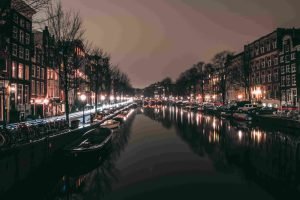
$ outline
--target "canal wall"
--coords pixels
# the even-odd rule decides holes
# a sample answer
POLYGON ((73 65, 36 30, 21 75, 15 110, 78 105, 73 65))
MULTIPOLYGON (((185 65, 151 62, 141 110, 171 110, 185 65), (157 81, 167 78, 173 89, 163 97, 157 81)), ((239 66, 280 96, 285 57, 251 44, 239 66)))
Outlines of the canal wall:
POLYGON ((73 141, 80 137, 83 133, 91 129, 98 127, 102 122, 115 116, 123 110, 128 108, 130 106, 126 106, 125 108, 121 109, 113 114, 105 117, 103 121, 87 125, 73 130, 69 130, 61 133, 45 137, 26 144, 16 146, 7 150, 0 152, 0 196, 13 186, 15 184, 25 179, 32 173, 42 165, 46 165, 48 161, 52 159, 55 154, 59 154, 66 144, 68 144, 73 141))

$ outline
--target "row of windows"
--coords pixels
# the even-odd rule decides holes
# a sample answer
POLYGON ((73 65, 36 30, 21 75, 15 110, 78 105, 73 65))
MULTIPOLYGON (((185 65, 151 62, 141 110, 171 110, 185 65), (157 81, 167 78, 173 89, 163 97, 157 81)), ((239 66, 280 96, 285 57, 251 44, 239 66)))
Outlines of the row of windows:
POLYGON ((13 38, 17 40, 19 39, 19 42, 23 44, 24 44, 24 42, 25 40, 25 44, 28 45, 30 44, 30 34, 28 33, 26 33, 22 30, 18 30, 18 28, 14 26, 13 29, 13 38))
POLYGON ((17 24, 21 25, 19 26, 25 28, 25 25, 27 30, 31 30, 31 23, 29 21, 25 21, 25 19, 21 17, 19 17, 17 13, 14 13, 13 17, 13 21, 17 24))
POLYGON ((47 71, 47 79, 50 80, 58 80, 58 76, 57 72, 53 71, 55 70, 49 69, 47 71))
POLYGON ((32 77, 37 78, 44 79, 44 71, 45 73, 44 68, 37 66, 33 65, 32 68, 32 77))
POLYGON ((31 83, 31 91, 32 95, 39 95, 37 96, 42 95, 42 97, 45 93, 44 82, 43 82, 32 80, 31 83))
POLYGON ((19 58, 24 59, 29 61, 30 57, 30 53, 29 49, 25 49, 25 58, 24 55, 24 47, 20 46, 19 45, 19 49, 17 44, 12 44, 12 55, 17 57, 19 54, 19 58))
POLYGON ((250 47, 250 54, 253 58, 253 56, 259 56, 257 55, 262 54, 268 52, 277 48, 277 44, 276 40, 266 40, 264 44, 256 45, 254 46, 256 47, 250 47))
MULTIPOLYGON (((266 73, 260 73, 262 74, 257 73, 254 77, 254 73, 252 76, 252 83, 255 84, 268 83, 266 82, 271 83, 272 81, 272 75, 269 71, 268 73, 264 74, 266 73)), ((278 73, 274 73, 273 76, 273 81, 276 81, 274 82, 278 81, 278 73)))
POLYGON ((250 64, 250 68, 251 66, 252 70, 258 70, 261 68, 270 67, 273 65, 271 64, 276 65, 278 64, 278 57, 276 56, 267 56, 269 57, 262 58, 259 60, 254 61, 256 62, 252 61, 250 64))
POLYGON ((281 74, 290 73, 295 73, 296 71, 296 64, 294 63, 290 65, 288 64, 289 65, 285 65, 281 66, 281 74))
POLYGON ((294 52, 289 55, 281 56, 280 59, 280 63, 282 63, 287 62, 287 63, 291 60, 295 60, 296 58, 296 53, 294 52))
POLYGON ((289 85, 295 86, 296 84, 296 74, 291 75, 281 76, 281 84, 282 88, 284 86, 291 86, 289 85))
POLYGON ((297 89, 293 89, 289 90, 289 89, 285 91, 282 91, 281 93, 282 101, 293 101, 294 99, 297 95, 297 89))
POLYGON ((15 97, 18 105, 19 104, 24 104, 22 103, 28 104, 29 102, 29 87, 28 85, 18 84, 12 84, 12 87, 17 88, 15 95, 15 97))
POLYGON ((17 64, 14 60, 12 63, 12 78, 16 78, 21 79, 29 80, 29 71, 30 69, 28 65, 27 66, 26 64, 24 69, 24 64, 20 63, 17 66, 17 64))

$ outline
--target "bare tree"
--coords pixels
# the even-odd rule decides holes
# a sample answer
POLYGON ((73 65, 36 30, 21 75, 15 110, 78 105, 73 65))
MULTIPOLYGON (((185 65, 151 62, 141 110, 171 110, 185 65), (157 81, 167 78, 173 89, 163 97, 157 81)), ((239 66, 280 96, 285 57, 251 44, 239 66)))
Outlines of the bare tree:
POLYGON ((82 22, 82 18, 80 17, 79 12, 69 11, 64 10, 60 1, 56 1, 58 2, 53 2, 48 6, 46 14, 48 19, 47 24, 49 28, 49 32, 54 36, 56 43, 56 50, 57 48, 56 57, 57 61, 56 62, 60 67, 60 71, 59 75, 62 83, 65 95, 65 107, 66 119, 69 123, 69 97, 68 93, 71 88, 72 90, 72 81, 70 81, 74 72, 74 63, 76 66, 76 56, 74 49, 77 41, 82 41, 84 33, 82 22))

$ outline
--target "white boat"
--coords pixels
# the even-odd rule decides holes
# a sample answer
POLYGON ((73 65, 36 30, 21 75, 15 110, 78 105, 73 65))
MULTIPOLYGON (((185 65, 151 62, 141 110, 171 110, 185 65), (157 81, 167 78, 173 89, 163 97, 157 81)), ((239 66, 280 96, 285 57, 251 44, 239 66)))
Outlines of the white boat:
POLYGON ((120 122, 115 120, 109 119, 111 120, 107 120, 99 126, 102 126, 100 127, 112 129, 119 128, 120 124, 120 122))

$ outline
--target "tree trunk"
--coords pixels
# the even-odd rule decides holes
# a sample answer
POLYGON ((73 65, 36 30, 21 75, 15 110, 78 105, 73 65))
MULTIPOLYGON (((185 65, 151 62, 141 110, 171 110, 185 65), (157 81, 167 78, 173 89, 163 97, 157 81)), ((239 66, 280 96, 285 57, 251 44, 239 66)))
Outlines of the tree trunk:
POLYGON ((65 108, 66 120, 69 125, 69 107, 68 92, 68 81, 69 83, 68 79, 67 66, 67 61, 66 59, 68 58, 64 58, 64 78, 65 84, 64 84, 65 100, 65 108))

